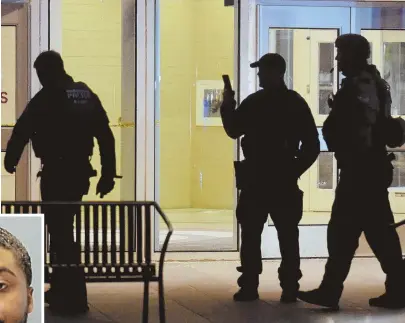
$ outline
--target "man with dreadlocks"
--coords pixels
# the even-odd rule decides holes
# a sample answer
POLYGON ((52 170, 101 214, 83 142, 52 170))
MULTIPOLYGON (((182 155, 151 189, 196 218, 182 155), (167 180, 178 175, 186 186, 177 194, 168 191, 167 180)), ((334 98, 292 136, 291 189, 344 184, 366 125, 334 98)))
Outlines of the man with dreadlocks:
POLYGON ((28 316, 33 310, 33 288, 31 287, 32 279, 31 259, 26 249, 20 241, 8 231, 0 227, 0 323, 26 323, 28 316))
POLYGON ((353 257, 358 246, 360 235, 364 232, 366 239, 378 260, 386 276, 386 293, 369 301, 370 306, 396 309, 405 307, 405 275, 402 265, 402 252, 398 234, 390 224, 395 222, 389 201, 388 190, 393 178, 392 155, 387 154, 386 146, 394 147, 402 144, 403 137, 401 123, 390 116, 391 100, 389 86, 382 78, 374 65, 369 65, 367 60, 370 56, 370 45, 364 37, 354 34, 345 34, 336 39, 338 69, 345 77, 339 90, 330 104, 331 111, 323 127, 323 134, 329 150, 335 153, 340 175, 327 234, 327 239, 329 256, 326 266, 323 280, 319 288, 308 292, 299 292, 299 298, 305 302, 337 309, 344 282, 348 275, 353 257), (394 128, 399 130, 391 133, 394 128))

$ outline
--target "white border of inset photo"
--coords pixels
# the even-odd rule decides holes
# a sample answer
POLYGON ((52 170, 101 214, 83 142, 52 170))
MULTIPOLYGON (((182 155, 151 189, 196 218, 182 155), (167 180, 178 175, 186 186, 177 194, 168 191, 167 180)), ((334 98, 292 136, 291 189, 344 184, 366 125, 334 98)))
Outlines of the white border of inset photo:
POLYGON ((44 301, 45 275, 44 274, 45 255, 44 226, 44 214, 0 214, 0 227, 8 231, 18 239, 24 246, 27 250, 31 258, 32 275, 33 301, 33 312, 29 314, 27 323, 44 323, 45 319, 44 310, 45 312, 44 301))

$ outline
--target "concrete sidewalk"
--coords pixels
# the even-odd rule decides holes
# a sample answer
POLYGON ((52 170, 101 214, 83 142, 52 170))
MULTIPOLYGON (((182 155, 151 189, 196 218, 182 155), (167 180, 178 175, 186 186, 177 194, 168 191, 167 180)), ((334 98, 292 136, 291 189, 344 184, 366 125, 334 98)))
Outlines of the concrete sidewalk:
MULTIPOLYGON (((405 323, 405 311, 396 311, 372 309, 368 305, 368 298, 383 294, 385 277, 376 259, 355 259, 353 264, 341 302, 341 311, 336 313, 326 311, 300 302, 292 305, 281 305, 278 301, 281 292, 277 279, 277 269, 280 261, 266 261, 261 279, 260 292, 260 301, 248 303, 235 303, 231 297, 237 289, 236 281, 238 274, 235 268, 238 262, 186 262, 166 263, 165 268, 165 291, 168 323, 231 323, 235 322, 298 323, 344 323, 356 322, 373 323, 405 323)), ((141 314, 143 291, 143 283, 93 283, 87 285, 91 310, 86 316, 71 318, 59 318, 54 316, 46 309, 46 323, 73 322, 116 322, 125 323, 141 322, 141 314)), ((320 283, 323 273, 325 260, 303 260, 302 267, 304 276, 301 282, 303 290, 315 288, 320 283)), ((158 309, 157 284, 151 285, 150 322, 158 322, 158 309)))

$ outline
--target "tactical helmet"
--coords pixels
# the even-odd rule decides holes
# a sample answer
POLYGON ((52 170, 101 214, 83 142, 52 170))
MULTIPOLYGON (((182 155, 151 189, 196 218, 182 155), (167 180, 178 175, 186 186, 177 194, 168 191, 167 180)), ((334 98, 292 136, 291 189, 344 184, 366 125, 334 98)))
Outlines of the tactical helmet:
POLYGON ((369 42, 366 38, 358 34, 343 34, 337 38, 335 42, 335 46, 343 52, 352 55, 359 60, 366 60, 370 57, 371 51, 369 42))

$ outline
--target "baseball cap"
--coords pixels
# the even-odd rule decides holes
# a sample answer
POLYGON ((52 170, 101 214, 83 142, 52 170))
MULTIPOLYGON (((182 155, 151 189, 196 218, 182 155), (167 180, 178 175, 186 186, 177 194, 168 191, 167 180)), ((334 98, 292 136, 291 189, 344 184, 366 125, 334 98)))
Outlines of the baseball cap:
POLYGON ((251 64, 250 65, 251 68, 257 68, 257 67, 261 68, 272 69, 276 69, 280 71, 280 72, 284 74, 286 70, 286 63, 283 57, 280 55, 276 53, 268 53, 264 55, 259 59, 259 60, 251 64))

